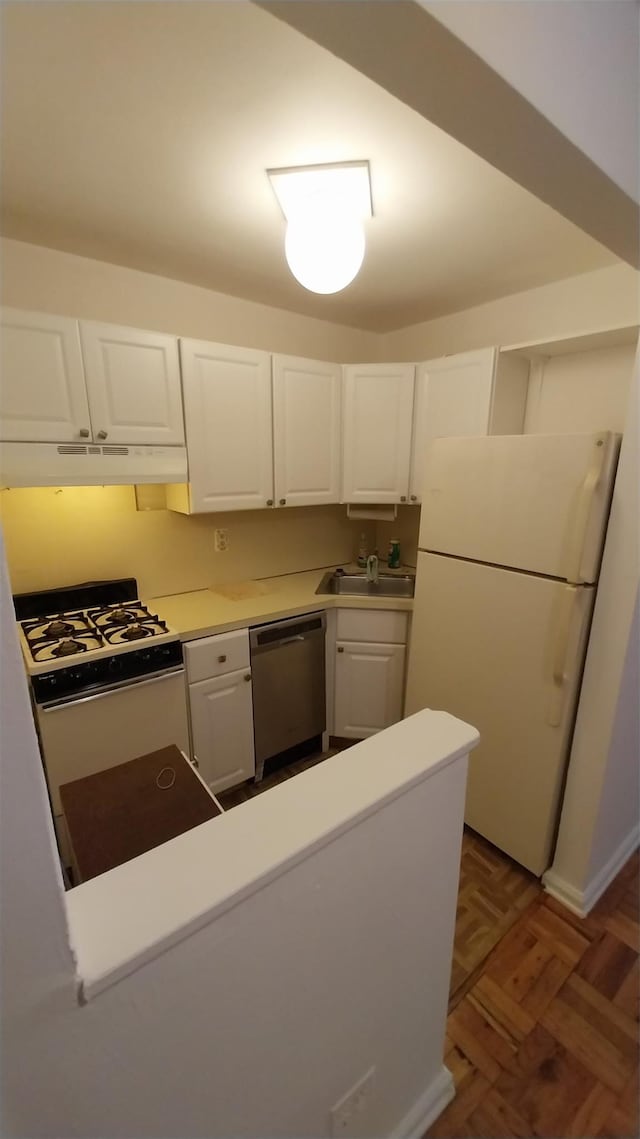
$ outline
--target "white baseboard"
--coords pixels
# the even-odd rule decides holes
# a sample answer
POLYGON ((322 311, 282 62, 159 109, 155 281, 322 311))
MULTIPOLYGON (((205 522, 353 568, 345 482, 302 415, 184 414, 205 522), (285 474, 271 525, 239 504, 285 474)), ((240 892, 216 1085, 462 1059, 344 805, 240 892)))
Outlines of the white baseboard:
POLYGON ((411 1109, 392 1132, 389 1139, 421 1139, 426 1131, 454 1097, 455 1091, 452 1075, 446 1067, 442 1066, 436 1077, 420 1096, 411 1109))
POLYGON ((545 890, 570 910, 582 917, 586 917, 596 903, 614 879, 619 871, 631 855, 640 844, 640 823, 625 837, 604 866, 585 888, 581 890, 557 874, 552 867, 544 873, 542 880, 545 890))

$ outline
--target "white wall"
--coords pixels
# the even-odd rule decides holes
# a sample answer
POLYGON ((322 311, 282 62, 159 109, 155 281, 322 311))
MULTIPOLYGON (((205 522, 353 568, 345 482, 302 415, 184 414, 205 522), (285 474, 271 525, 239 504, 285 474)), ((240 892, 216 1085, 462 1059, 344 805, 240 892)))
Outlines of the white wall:
POLYGON ((377 350, 377 335, 214 292, 198 286, 104 262, 5 238, 0 240, 2 271, 0 282, 2 303, 20 308, 116 323, 178 335, 338 362, 367 359, 377 350))
POLYGON ((387 334, 382 339, 383 358, 389 360, 423 360, 491 345, 509 345, 562 338, 608 328, 637 325, 640 311, 640 275, 628 266, 620 264, 512 295, 504 298, 387 334))
POLYGON ((476 1, 418 0, 424 8, 464 42, 551 121, 629 195, 638 200, 639 140, 639 12, 637 0, 529 0, 483 2, 480 9, 476 1))
MULTIPOLYGON (((408 1135, 415 1124, 429 1125, 440 1096, 450 1095, 451 1083, 442 1063, 466 773, 464 755, 428 774, 429 744, 418 731, 409 765, 414 774, 391 787, 378 805, 343 820, 262 886, 253 884, 208 922, 84 1004, 79 1004, 48 806, 2 554, 0 547, 0 721, 0 835, 2 1048, 1 1131, 4 1137, 136 1137, 328 1136, 330 1107, 374 1064, 374 1091, 363 1135, 408 1135)), ((126 943, 135 917, 161 888, 166 889, 166 912, 189 896, 188 872, 181 871, 141 888, 116 888, 120 916, 111 922, 101 906, 100 954, 112 939, 126 943)), ((229 842, 243 809, 262 817, 265 834, 278 816, 276 797, 284 794, 297 820, 312 807, 304 797, 304 780, 341 779, 320 767, 232 811, 224 819, 229 842)), ((388 783, 388 755, 379 735, 377 767, 388 783)), ((128 864, 97 880, 132 881, 128 864)), ((333 783, 321 798, 340 811, 341 798, 333 783)), ((361 777, 350 784, 350 794, 370 795, 361 777)), ((167 846, 135 861, 139 864, 166 854, 167 846)), ((224 858, 217 857, 217 879, 225 879, 224 858)), ((197 865, 198 879, 207 882, 207 866, 197 865)), ((407 732, 408 720, 389 730, 407 732)), ((282 845, 282 811, 276 841, 282 845)), ((73 893, 92 890, 89 882, 73 893)))
POLYGON ((634 374, 592 624, 554 860, 544 879, 549 890, 579 911, 587 912, 640 840, 638 792, 639 767, 637 602, 640 571, 639 523, 640 519, 639 472, 640 357, 636 357, 634 374))
POLYGON ((546 358, 543 363, 534 363, 530 372, 524 428, 524 433, 588 432, 606 430, 620 432, 624 430, 635 351, 631 345, 546 358))

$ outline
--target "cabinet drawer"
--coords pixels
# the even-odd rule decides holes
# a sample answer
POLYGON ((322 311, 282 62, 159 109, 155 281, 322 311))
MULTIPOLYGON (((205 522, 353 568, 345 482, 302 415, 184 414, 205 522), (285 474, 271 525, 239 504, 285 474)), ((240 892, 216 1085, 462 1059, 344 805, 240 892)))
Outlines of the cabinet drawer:
POLYGON ((366 642, 374 642, 386 644, 405 644, 407 639, 408 613, 390 610, 340 609, 337 612, 337 639, 341 641, 366 642))
POLYGON ((184 654, 189 684, 228 673, 249 666, 250 662, 248 629, 243 629, 196 640, 184 645, 184 654))

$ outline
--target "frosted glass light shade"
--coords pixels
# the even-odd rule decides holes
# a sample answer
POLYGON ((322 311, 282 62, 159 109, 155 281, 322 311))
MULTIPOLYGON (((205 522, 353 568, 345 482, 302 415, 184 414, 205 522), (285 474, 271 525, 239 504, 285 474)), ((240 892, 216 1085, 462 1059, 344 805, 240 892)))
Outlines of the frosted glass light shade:
POLYGON ((353 281, 363 262, 365 250, 365 237, 362 222, 350 211, 343 210, 334 202, 321 201, 299 210, 288 222, 285 241, 285 256, 292 274, 308 290, 321 294, 331 294, 342 290, 353 281))

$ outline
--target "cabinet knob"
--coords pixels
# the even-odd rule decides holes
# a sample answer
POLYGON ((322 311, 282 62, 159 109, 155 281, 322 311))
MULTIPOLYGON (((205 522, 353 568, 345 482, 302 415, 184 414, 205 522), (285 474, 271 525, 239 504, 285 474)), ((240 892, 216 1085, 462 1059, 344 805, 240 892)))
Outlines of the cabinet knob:
POLYGON ((279 501, 279 505, 284 506, 286 503, 286 498, 281 498, 279 501))
POLYGON ((251 673, 248 673, 244 675, 244 680, 247 682, 251 681, 251 673))
POLYGON ((270 498, 268 499, 267 500, 267 506, 273 506, 274 504, 274 500, 270 498))
POLYGON ((413 494, 411 496, 411 501, 413 502, 417 501, 417 495, 413 494))
POLYGON ((87 438, 90 436, 90 432, 88 428, 81 428, 79 431, 79 436, 82 438, 87 438))
POLYGON ((221 664, 226 662, 227 658, 226 654, 224 654, 218 656, 218 663, 222 663, 221 664))
POLYGON ((106 439, 108 435, 107 431, 103 429, 99 430, 96 436, 100 439, 106 439))
POLYGON ((344 648, 341 646, 337 647, 337 653, 342 653, 344 652, 344 648))
POLYGON ((401 497, 400 495, 400 502, 406 502, 406 495, 402 495, 401 497))
POLYGON ((194 756, 191 761, 193 766, 196 768, 199 768, 199 763, 198 758, 194 756))

